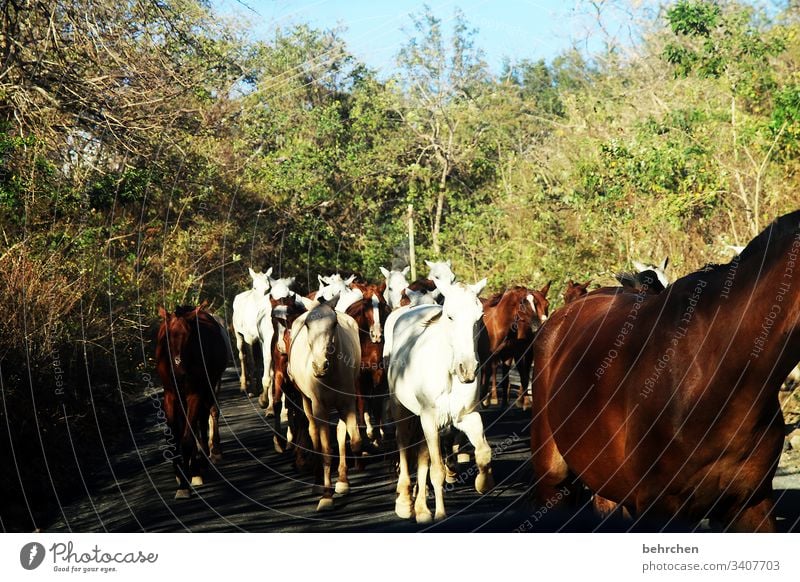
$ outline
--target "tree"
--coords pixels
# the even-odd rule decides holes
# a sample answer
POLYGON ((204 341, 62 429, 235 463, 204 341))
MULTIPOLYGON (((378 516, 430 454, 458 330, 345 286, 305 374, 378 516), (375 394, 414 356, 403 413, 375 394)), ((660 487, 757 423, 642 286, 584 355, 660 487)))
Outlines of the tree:
POLYGON ((422 14, 412 16, 414 34, 398 54, 399 76, 404 99, 399 115, 416 137, 415 156, 425 188, 435 194, 435 207, 431 235, 432 250, 435 257, 441 253, 440 238, 443 214, 451 179, 455 171, 466 166, 477 149, 485 127, 479 122, 480 110, 478 102, 484 90, 488 77, 482 51, 476 47, 474 40, 477 31, 470 28, 461 11, 456 10, 451 34, 447 37, 441 20, 426 6, 422 14))

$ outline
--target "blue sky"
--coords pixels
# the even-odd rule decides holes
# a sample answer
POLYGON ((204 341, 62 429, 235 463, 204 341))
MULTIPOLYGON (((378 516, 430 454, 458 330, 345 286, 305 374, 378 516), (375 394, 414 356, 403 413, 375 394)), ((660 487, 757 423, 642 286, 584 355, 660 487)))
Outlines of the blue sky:
MULTIPOLYGON (((428 4, 437 16, 446 21, 452 19, 455 7, 460 7, 471 25, 479 29, 478 44, 486 52, 486 59, 493 71, 499 72, 504 57, 548 60, 574 45, 584 50, 594 51, 603 46, 604 38, 611 35, 624 45, 631 45, 631 17, 610 2, 604 12, 605 36, 597 27, 592 3, 578 0, 428 0, 428 4)), ((340 24, 348 27, 344 37, 353 53, 373 68, 388 74, 393 69, 395 56, 408 37, 403 28, 410 29, 409 13, 419 13, 426 2, 413 0, 242 0, 252 11, 235 0, 213 0, 214 5, 223 13, 236 13, 247 19, 255 37, 267 38, 276 26, 282 27, 305 22, 320 28, 330 28, 340 24)), ((631 4, 654 4, 649 2, 635 1, 631 4)))

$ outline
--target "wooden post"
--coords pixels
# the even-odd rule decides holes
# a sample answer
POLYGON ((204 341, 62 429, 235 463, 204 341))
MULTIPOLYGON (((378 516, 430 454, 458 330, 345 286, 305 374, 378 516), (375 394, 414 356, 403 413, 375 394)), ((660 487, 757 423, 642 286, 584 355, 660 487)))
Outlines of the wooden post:
POLYGON ((411 281, 416 281, 415 252, 414 234, 413 215, 413 205, 409 204, 407 209, 408 219, 408 228, 409 250, 409 260, 411 272, 411 281))

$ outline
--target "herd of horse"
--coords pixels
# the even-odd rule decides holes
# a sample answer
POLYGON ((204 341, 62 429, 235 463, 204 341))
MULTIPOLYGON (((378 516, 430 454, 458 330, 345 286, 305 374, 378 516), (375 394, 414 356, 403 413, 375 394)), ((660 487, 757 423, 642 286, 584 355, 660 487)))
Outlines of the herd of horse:
MULTIPOLYGON (((273 422, 275 451, 293 451, 297 468, 311 467, 320 494, 317 511, 332 509, 336 495, 349 493, 348 466, 363 469, 363 455, 395 442, 398 475, 395 514, 421 523, 445 518, 444 483, 454 477, 450 443, 442 435, 450 427, 472 444, 478 470, 474 487, 481 494, 494 488, 490 450, 479 411, 498 390, 498 366, 515 366, 521 382, 516 404, 531 400, 530 445, 536 497, 539 503, 574 502, 588 491, 598 514, 696 523, 707 518, 728 531, 775 531, 772 484, 784 440, 784 425, 778 398, 779 389, 800 358, 800 210, 776 219, 727 264, 706 266, 671 283, 665 276, 666 261, 616 276, 621 285, 589 289, 590 282, 567 282, 563 306, 549 314, 550 282, 540 289, 516 286, 483 299, 486 278, 472 285, 457 281, 449 262, 428 263, 429 277, 408 283, 408 270, 381 269, 383 280, 377 285, 356 277, 318 276, 319 289, 305 297, 292 291, 293 278, 276 279, 250 269, 252 287, 234 298, 232 328, 239 354, 240 389, 258 400, 273 422), (254 345, 261 345, 263 375, 255 379, 254 345), (335 423, 339 474, 332 484, 335 423), (427 504, 429 480, 436 504, 432 514, 427 504), (412 487, 411 469, 416 466, 416 487, 412 487)), ((164 408, 175 442, 176 498, 191 498, 191 487, 201 486, 208 461, 219 459, 217 390, 231 350, 226 326, 201 305, 162 314, 155 357, 164 386, 164 408)), ((508 400, 507 378, 498 391, 504 405, 508 400)))

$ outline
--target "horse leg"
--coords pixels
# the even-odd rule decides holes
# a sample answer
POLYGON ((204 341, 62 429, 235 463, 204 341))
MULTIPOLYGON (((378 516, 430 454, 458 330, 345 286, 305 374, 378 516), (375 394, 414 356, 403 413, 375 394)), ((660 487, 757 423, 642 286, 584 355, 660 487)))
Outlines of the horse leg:
POLYGON ((386 390, 386 386, 382 369, 376 368, 370 374, 373 388, 373 394, 370 403, 370 416, 374 423, 374 434, 370 437, 375 445, 379 447, 383 436, 383 425, 384 423, 383 412, 386 390))
POLYGON ((417 487, 417 494, 414 507, 416 520, 417 523, 429 523, 433 520, 433 516, 427 504, 427 494, 428 490, 427 485, 429 468, 431 459, 429 450, 424 439, 418 446, 417 487))
POLYGON ((284 375, 282 369, 277 369, 275 373, 273 388, 274 392, 274 412, 273 421, 274 433, 273 442, 275 451, 280 454, 286 450, 287 442, 286 438, 283 433, 281 427, 281 423, 283 404, 283 391, 284 375))
POLYGON ((362 437, 357 422, 357 416, 355 407, 355 403, 351 402, 344 406, 344 412, 341 413, 344 418, 346 425, 346 431, 350 438, 351 450, 355 458, 354 467, 354 471, 362 471, 364 467, 362 455, 362 437))
MULTIPOLYGON (((439 433, 434 411, 424 409, 421 412, 420 419, 430 457, 430 476, 435 498, 435 512, 434 519, 439 520, 444 519, 446 515, 444 503, 444 492, 443 488, 445 477, 445 471, 439 444, 439 433)), ((418 487, 423 487, 418 482, 418 487)))
POLYGON ((364 396, 364 390, 365 382, 362 374, 360 371, 356 374, 355 381, 355 396, 357 416, 357 422, 360 430, 362 430, 367 438, 369 438, 369 432, 372 426, 368 424, 366 410, 366 404, 364 396))
MULTIPOLYGON (((332 448, 330 440, 330 428, 326 422, 319 427, 319 438, 321 446, 322 458, 322 468, 323 494, 318 504, 317 511, 326 511, 333 508, 333 490, 331 478, 332 454, 332 448)), ((314 407, 315 416, 326 421, 329 417, 329 412, 321 406, 314 407)))
POLYGON ((510 389, 510 380, 509 376, 510 366, 504 361, 502 362, 498 362, 498 373, 500 377, 498 384, 500 395, 500 403, 502 408, 507 408, 510 389))
POLYGON ((401 519, 408 519, 413 515, 411 495, 410 496, 411 483, 408 460, 408 451, 412 434, 412 414, 399 403, 392 401, 392 415, 395 421, 396 439, 399 455, 399 473, 396 491, 397 495, 395 506, 395 512, 401 519))
POLYGON ((524 408, 525 402, 525 393, 528 389, 528 382, 530 382, 531 374, 531 366, 530 347, 527 353, 522 355, 518 358, 514 358, 514 367, 516 368, 519 375, 519 391, 517 398, 514 402, 514 408, 524 408))
POLYGON ((184 411, 175 391, 170 389, 165 389, 164 394, 164 411, 167 422, 168 434, 168 449, 172 456, 173 468, 178 487, 175 495, 175 499, 187 499, 191 496, 189 484, 186 475, 186 467, 182 465, 181 437, 183 433, 184 417, 184 411))
POLYGON ((531 426, 531 445, 533 470, 535 479, 534 483, 535 495, 539 503, 543 504, 554 499, 561 499, 564 493, 561 489, 566 483, 570 475, 568 465, 555 444, 549 424, 546 418, 546 409, 535 401, 545 397, 541 394, 534 394, 534 417, 531 426))
POLYGON ((337 438, 339 453, 339 459, 337 471, 337 481, 334 489, 335 493, 343 495, 348 494, 350 491, 347 469, 346 452, 346 445, 348 430, 347 424, 343 419, 339 419, 337 426, 337 438))
POLYGON ((753 505, 747 507, 733 512, 728 517, 725 531, 750 532, 763 532, 774 533, 777 529, 777 525, 774 513, 774 503, 772 497, 772 489, 769 490, 768 495, 753 505))
POLYGON ((475 449, 475 459, 479 472, 475 481, 475 487, 477 491, 482 494, 491 490, 495 486, 491 465, 492 451, 485 437, 482 422, 480 415, 476 410, 460 418, 454 425, 465 434, 475 449))
POLYGON ((216 464, 222 460, 222 455, 220 438, 219 433, 219 407, 217 401, 210 407, 209 414, 209 455, 212 463, 216 464))
POLYGON ((490 365, 491 383, 491 388, 489 400, 489 405, 497 405, 499 401, 498 396, 497 376, 498 360, 494 358, 490 365))
POLYGON ((621 506, 617 503, 601 496, 595 493, 592 498, 593 509, 596 515, 602 519, 606 519, 613 516, 619 512, 621 506))
POLYGON ((264 369, 262 379, 262 390, 259 399, 259 404, 262 408, 266 408, 266 415, 269 419, 274 413, 274 404, 272 388, 273 385, 274 371, 272 367, 271 334, 264 338, 261 344, 262 352, 262 357, 264 369))
POLYGON ((319 430, 310 399, 303 395, 303 406, 308 424, 308 434, 311 446, 314 452, 312 459, 312 468, 315 480, 314 491, 318 491, 322 480, 322 470, 319 456, 321 449, 319 430))
POLYGON ((236 342, 239 355, 240 370, 240 392, 246 394, 248 389, 247 380, 247 372, 248 358, 246 352, 249 346, 249 345, 245 343, 243 337, 238 333, 236 333, 236 342))
POLYGON ((207 472, 209 457, 209 435, 208 430, 210 422, 210 408, 207 402, 204 402, 202 397, 196 395, 187 397, 187 425, 193 440, 193 450, 190 465, 191 482, 192 486, 202 486, 207 472))

